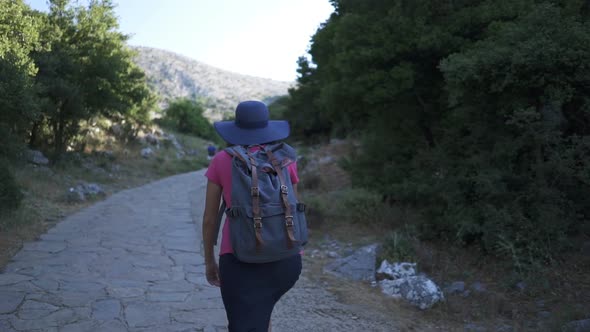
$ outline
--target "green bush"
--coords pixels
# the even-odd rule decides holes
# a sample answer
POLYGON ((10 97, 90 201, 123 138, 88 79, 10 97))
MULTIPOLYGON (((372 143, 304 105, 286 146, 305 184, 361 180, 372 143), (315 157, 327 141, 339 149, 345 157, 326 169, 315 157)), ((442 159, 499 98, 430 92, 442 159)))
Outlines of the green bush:
POLYGON ((381 221, 383 216, 383 204, 381 200, 381 196, 376 193, 363 189, 349 189, 338 194, 335 211, 336 215, 344 220, 354 223, 375 223, 381 221))
POLYGON ((4 162, 0 162, 0 213, 4 213, 12 211, 17 209, 20 205, 23 198, 23 195, 14 177, 7 166, 4 162))
POLYGON ((207 139, 214 140, 218 140, 218 137, 214 131, 212 124, 204 117, 204 107, 198 102, 188 99, 179 99, 172 102, 165 111, 165 116, 160 120, 160 124, 164 126, 170 127, 182 133, 195 135, 207 139))
POLYGON ((382 243, 380 250, 380 260, 386 259, 390 262, 411 262, 415 261, 415 251, 414 247, 416 239, 406 232, 394 231, 386 236, 382 243))

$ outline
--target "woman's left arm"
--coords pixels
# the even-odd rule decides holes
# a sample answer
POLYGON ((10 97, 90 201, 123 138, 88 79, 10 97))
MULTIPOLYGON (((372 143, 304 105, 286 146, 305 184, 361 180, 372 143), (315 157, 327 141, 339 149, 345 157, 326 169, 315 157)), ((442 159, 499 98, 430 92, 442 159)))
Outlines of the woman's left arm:
POLYGON ((203 217, 202 230, 204 250, 204 255, 206 267, 206 278, 211 285, 220 286, 220 280, 218 266, 215 258, 214 249, 214 244, 216 239, 217 223, 218 222, 217 217, 222 191, 222 187, 211 181, 207 182, 205 209, 203 217))

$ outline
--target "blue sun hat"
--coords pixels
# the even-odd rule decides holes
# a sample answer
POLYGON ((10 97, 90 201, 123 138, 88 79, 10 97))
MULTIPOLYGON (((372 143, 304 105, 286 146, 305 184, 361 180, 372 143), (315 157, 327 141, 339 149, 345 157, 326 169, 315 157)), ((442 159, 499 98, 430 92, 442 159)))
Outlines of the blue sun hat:
POLYGON ((269 111, 267 107, 263 102, 251 100, 238 103, 235 113, 235 120, 231 121, 220 121, 214 123, 214 127, 221 137, 228 143, 238 145, 250 145, 267 143, 284 139, 288 137, 290 133, 290 127, 288 122, 283 120, 269 120, 269 111))

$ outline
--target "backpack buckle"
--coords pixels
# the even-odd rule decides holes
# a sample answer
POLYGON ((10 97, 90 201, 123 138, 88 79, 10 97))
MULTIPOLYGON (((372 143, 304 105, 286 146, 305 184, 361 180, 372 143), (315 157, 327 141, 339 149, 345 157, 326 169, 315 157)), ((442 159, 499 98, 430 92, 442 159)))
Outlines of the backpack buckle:
POLYGON ((287 215, 286 217, 285 215, 286 222, 285 220, 285 225, 288 227, 292 227, 294 226, 293 217, 292 215, 287 215))
POLYGON ((251 187, 251 196, 255 197, 259 197, 260 195, 259 191, 259 187, 251 187))
POLYGON ((254 228, 259 229, 263 228, 262 227, 261 217, 255 217, 253 218, 254 220, 254 228))
POLYGON ((288 187, 285 185, 281 185, 280 188, 282 194, 287 194, 288 192, 288 187))

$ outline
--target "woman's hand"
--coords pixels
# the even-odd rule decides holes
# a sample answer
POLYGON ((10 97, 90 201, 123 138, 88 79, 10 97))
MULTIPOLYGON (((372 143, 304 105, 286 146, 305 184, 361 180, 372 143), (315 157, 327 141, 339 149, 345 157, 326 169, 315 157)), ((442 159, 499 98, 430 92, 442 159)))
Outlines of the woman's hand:
POLYGON ((207 263, 206 264, 206 277, 209 284, 213 286, 220 287, 221 282, 220 280, 218 264, 214 261, 211 262, 207 263))

